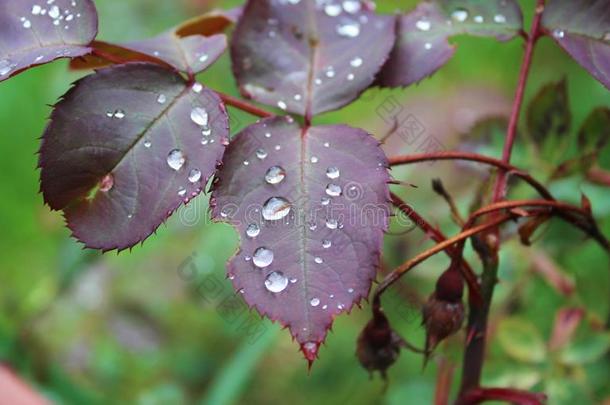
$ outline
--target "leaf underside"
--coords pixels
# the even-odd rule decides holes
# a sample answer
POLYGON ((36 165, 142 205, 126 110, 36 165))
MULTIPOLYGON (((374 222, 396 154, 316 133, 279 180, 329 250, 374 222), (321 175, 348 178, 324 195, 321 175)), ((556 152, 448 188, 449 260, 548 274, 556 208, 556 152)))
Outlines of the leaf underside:
POLYGON ((90 49, 88 45, 95 37, 97 33, 97 13, 92 0, 57 0, 49 4, 45 2, 30 0, 0 0, 0 81, 5 80, 31 67, 47 63, 59 58, 74 58, 88 53, 90 49))
POLYGON ((431 75, 451 59, 455 51, 455 46, 450 44, 448 39, 454 35, 463 34, 491 37, 504 41, 513 38, 522 28, 522 15, 518 3, 513 0, 493 0, 487 1, 465 0, 440 0, 433 2, 421 2, 415 10, 399 18, 397 40, 390 58, 379 75, 378 84, 385 87, 409 86, 431 75))
POLYGON ((345 8, 341 2, 331 1, 327 2, 299 1, 250 0, 247 4, 232 39, 231 52, 234 73, 243 95, 290 112, 310 116, 341 107, 352 101, 372 83, 375 75, 387 58, 395 39, 395 17, 378 15, 371 11, 366 4, 355 1, 345 2, 353 6, 345 8), (372 46, 362 46, 363 42, 372 46))
POLYGON ((610 89, 610 6, 607 0, 554 0, 549 2, 544 11, 542 24, 552 35, 555 41, 574 59, 607 88, 610 89))
POLYGON ((41 189, 46 203, 54 210, 63 210, 69 227, 76 238, 88 247, 105 250, 125 249, 145 239, 180 205, 200 193, 222 157, 228 138, 228 119, 224 106, 216 94, 200 85, 189 87, 181 76, 156 65, 146 64, 129 64, 125 66, 106 68, 77 82, 55 107, 43 136, 39 164, 41 168, 41 189), (198 123, 191 118, 193 110, 200 108, 198 123), (208 126, 202 127, 202 112, 207 113, 208 126))
POLYGON ((312 361, 334 318, 367 296, 378 266, 383 233, 387 227, 389 207, 387 161, 376 140, 362 130, 342 125, 301 128, 289 118, 276 117, 264 120, 247 128, 236 136, 227 149, 222 167, 217 176, 211 200, 213 219, 231 223, 240 234, 241 247, 228 264, 228 274, 236 290, 242 293, 247 303, 260 313, 289 327, 293 336, 302 346, 307 358, 312 361), (280 182, 277 176, 266 177, 278 166, 285 177, 280 182), (269 203, 274 197, 284 199, 276 207, 269 203), (267 265, 269 254, 259 248, 264 248, 272 252, 272 261, 267 265))

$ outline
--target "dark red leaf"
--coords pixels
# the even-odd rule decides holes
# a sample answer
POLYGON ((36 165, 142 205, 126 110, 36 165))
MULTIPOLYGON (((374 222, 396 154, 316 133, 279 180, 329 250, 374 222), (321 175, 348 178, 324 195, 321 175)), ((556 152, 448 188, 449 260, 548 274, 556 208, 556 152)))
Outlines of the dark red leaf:
POLYGON ((198 84, 190 88, 181 76, 155 65, 145 64, 131 64, 102 70, 79 81, 55 107, 44 135, 40 153, 41 187, 45 200, 53 210, 64 210, 68 226, 73 232, 74 236, 88 247, 107 250, 128 248, 145 239, 182 203, 199 194, 221 158, 228 139, 228 118, 223 105, 215 93, 198 84))
POLYGON ((239 133, 228 147, 211 199, 213 219, 229 222, 237 229, 241 238, 240 249, 228 264, 228 274, 236 290, 242 293, 247 303, 269 318, 288 326, 308 359, 312 361, 334 318, 367 296, 378 266, 382 236, 387 227, 389 208, 387 161, 376 140, 362 130, 344 126, 325 126, 302 129, 289 118, 276 117, 263 120, 239 133))
POLYGON ((610 8, 607 0, 553 0, 546 5, 543 16, 542 24, 550 32, 557 43, 592 75, 610 90, 610 8))
POLYGON ((376 15, 367 4, 356 1, 335 2, 331 1, 323 3, 306 0, 275 1, 269 0, 249 0, 232 39, 231 50, 234 72, 243 95, 294 113, 313 115, 341 107, 353 100, 372 83, 375 75, 387 58, 395 38, 393 17, 376 15))
POLYGON ((114 61, 129 62, 150 62, 163 64, 183 72, 196 74, 203 71, 217 60, 228 46, 225 34, 219 34, 207 37, 199 35, 194 35, 186 37, 178 37, 174 31, 170 30, 155 37, 139 41, 134 41, 122 44, 114 44, 96 40, 92 44, 93 50, 98 51, 98 55, 88 55, 82 58, 73 60, 70 65, 72 69, 88 69, 106 66, 114 61), (99 57, 103 54, 107 57, 99 57))
POLYGON ((495 37, 499 40, 508 40, 517 35, 522 28, 522 15, 518 3, 513 0, 491 0, 485 1, 459 0, 444 0, 446 1, 423 2, 413 11, 399 18, 397 42, 390 57, 380 74, 378 81, 380 85, 390 87, 407 86, 433 74, 453 56, 456 48, 447 41, 452 36, 460 34, 495 37))
POLYGON ((184 37, 192 35, 198 35, 209 36, 221 33, 238 20, 243 10, 242 7, 237 7, 229 10, 213 10, 200 16, 191 19, 176 27, 175 32, 180 37, 184 37))
POLYGON ((57 0, 51 3, 32 0, 0 0, 0 82, 30 67, 47 63, 59 58, 73 58, 87 54, 91 49, 87 46, 95 37, 97 33, 97 13, 92 0, 57 0))

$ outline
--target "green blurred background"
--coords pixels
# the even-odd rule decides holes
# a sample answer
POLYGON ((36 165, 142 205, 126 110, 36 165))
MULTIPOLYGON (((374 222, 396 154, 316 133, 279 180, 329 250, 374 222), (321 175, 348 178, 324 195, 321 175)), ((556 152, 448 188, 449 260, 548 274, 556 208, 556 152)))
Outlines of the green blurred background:
MULTIPOLYGON (((52 400, 59 403, 216 404, 424 404, 432 402, 440 360, 456 365, 454 386, 458 383, 463 334, 450 339, 424 371, 420 356, 405 351, 390 372, 388 387, 378 377, 371 379, 354 358, 356 337, 370 315, 368 304, 338 318, 310 374, 288 332, 233 303, 234 293, 224 275, 224 264, 237 247, 237 236, 229 226, 206 221, 207 197, 202 196, 173 217, 152 237, 129 252, 105 254, 83 250, 63 225, 62 215, 46 208, 38 191, 37 149, 50 107, 80 74, 68 71, 64 60, 22 74, 0 85, 0 150, 5 151, 0 166, 0 359, 52 400)), ((544 227, 532 248, 522 247, 513 237, 504 248, 492 323, 493 338, 485 370, 485 383, 548 392, 551 404, 598 404, 610 397, 609 335, 601 328, 609 314, 609 262, 599 247, 563 223, 555 221, 544 227), (582 308, 587 312, 570 345, 559 351, 548 350, 556 310, 566 306, 582 308), (574 290, 562 293, 548 281, 558 277, 574 290)), ((521 38, 503 44, 491 39, 458 37, 453 40, 459 47, 454 59, 430 79, 404 90, 370 90, 348 108, 318 117, 317 123, 350 123, 381 137, 390 127, 376 111, 387 100, 396 100, 425 125, 427 132, 449 149, 457 148, 478 118, 508 114, 523 50, 521 38)), ((97 0, 100 17, 100 39, 118 41, 145 38, 214 7, 230 8, 241 1, 97 0)), ((430 180, 440 176, 465 213, 486 173, 479 168, 451 163, 435 163, 392 171, 395 177, 418 187, 393 186, 414 208, 449 234, 457 231, 443 201, 431 191, 430 180)), ((610 93, 545 37, 537 48, 525 103, 545 84, 567 77, 574 133, 594 106, 610 106, 610 93)), ((435 279, 448 263, 441 254, 417 268, 385 297, 386 311, 401 334, 420 347, 424 344, 418 306, 431 291, 435 279)), ((610 192, 575 176, 549 184, 556 197, 579 204, 581 191, 587 193, 606 235, 610 235, 610 192)), ((430 245, 419 231, 406 233, 395 223, 385 242, 384 259, 389 269, 430 245)), ((520 135, 514 161, 546 180, 552 161, 532 153, 526 138, 520 135)), ((212 69, 199 77, 209 87, 237 95, 227 54, 212 69)), ((416 152, 395 135, 385 144, 388 155, 416 152)), ((379 0, 379 11, 410 10, 415 1, 379 0)), ((231 110, 234 131, 254 121, 251 116, 231 110)), ((534 0, 521 1, 529 26, 534 0)), ((486 152, 499 157, 499 143, 483 145, 486 152)), ((534 196, 527 188, 517 187, 514 196, 534 196)))

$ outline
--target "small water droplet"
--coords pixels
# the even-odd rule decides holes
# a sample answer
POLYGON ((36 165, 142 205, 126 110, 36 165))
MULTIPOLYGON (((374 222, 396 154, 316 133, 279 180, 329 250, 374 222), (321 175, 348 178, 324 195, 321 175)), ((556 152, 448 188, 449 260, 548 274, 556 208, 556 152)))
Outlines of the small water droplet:
POLYGON ((160 104, 164 104, 167 100, 166 96, 163 94, 159 94, 158 99, 157 97, 157 102, 160 104))
POLYGON ((331 247, 332 246, 332 242, 330 240, 326 239, 322 241, 322 244, 323 248, 327 249, 331 247))
POLYGON ((244 160, 246 161, 243 161, 243 165, 246 166, 248 166, 250 162, 248 160, 244 160))
POLYGON ((288 284, 288 280, 282 272, 276 272, 274 271, 267 276, 265 280, 264 284, 267 290, 274 293, 278 293, 282 291, 286 288, 288 284))
POLYGON ((39 15, 41 13, 42 9, 42 7, 38 5, 33 5, 31 13, 34 15, 39 15))
POLYGON ((317 307, 320 303, 320 302, 319 298, 312 298, 310 301, 310 305, 313 307, 317 307))
POLYGON ((277 102, 278 107, 283 110, 286 110, 287 109, 287 105, 283 100, 282 102, 281 100, 277 102))
POLYGON ((315 257, 314 259, 315 263, 320 264, 322 264, 323 263, 323 259, 319 257, 315 257))
POLYGON ((258 225, 253 223, 251 224, 249 224, 246 230, 246 235, 251 238, 254 238, 259 235, 260 231, 260 229, 258 225))
POLYGON ((322 84, 322 80, 320 78, 316 78, 314 81, 316 85, 320 85, 322 84))
POLYGON ((353 67, 360 67, 363 63, 363 59, 359 57, 356 57, 350 61, 350 65, 353 67))
POLYGON ((36 57, 35 62, 37 62, 41 61, 44 57, 43 55, 40 55, 36 57))
POLYGON ((184 187, 180 187, 178 191, 178 195, 181 197, 184 197, 186 195, 187 191, 184 187))
POLYGON ((207 145, 209 142, 209 140, 205 138, 204 137, 201 141, 202 146, 203 145, 207 145))
POLYGON ((507 20, 505 16, 501 14, 498 14, 494 16, 494 22, 501 24, 506 23, 507 20))
POLYGON ((425 31, 429 31, 431 27, 431 23, 429 20, 421 19, 417 21, 415 25, 418 30, 425 31))
POLYGON ((270 184, 277 184, 279 183, 285 178, 286 174, 285 170, 280 166, 271 166, 267 171, 265 175, 265 181, 270 184))
POLYGON ((291 209, 290 203, 282 197, 272 197, 265 202, 263 206, 262 213, 264 219, 269 220, 278 220, 282 219, 288 215, 291 209))
POLYGON ((194 183, 198 182, 201 178, 202 174, 200 170, 195 168, 190 171, 188 178, 189 182, 194 183))
POLYGON ((199 58, 199 62, 203 63, 207 61, 209 57, 210 56, 206 54, 202 54, 199 58))
POLYGON ((332 197, 336 197, 341 195, 342 191, 342 187, 336 184, 331 183, 327 185, 326 190, 326 194, 332 197))
POLYGON ((354 292, 354 289, 353 288, 349 288, 348 290, 348 294, 349 292, 350 294, 354 292))
POLYGON ((324 145, 324 147, 328 147, 326 148, 330 147, 330 143, 329 142, 325 142, 324 145))
POLYGON ((333 78, 335 75, 336 74, 334 68, 331 66, 329 66, 326 70, 325 75, 329 78, 333 78))
POLYGON ((32 24, 31 25, 31 21, 26 19, 23 23, 23 27, 27 29, 31 28, 32 24))
POLYGON ((200 83, 194 83, 192 87, 192 91, 196 93, 200 93, 203 89, 203 85, 200 83))
POLYGON ((335 17, 341 14, 342 10, 340 5, 338 4, 328 4, 324 7, 324 12, 329 16, 331 17, 335 17))
POLYGON ((424 45, 424 47, 426 50, 430 50, 432 48, 432 44, 428 42, 427 41, 424 45))
POLYGON ((313 155, 310 159, 311 163, 318 163, 319 159, 318 157, 314 156, 313 155))
POLYGON ((152 145, 151 141, 150 140, 146 140, 144 141, 144 145, 146 148, 150 148, 152 145))
POLYGON ((172 149, 174 150, 170 151, 167 157, 167 162, 170 167, 174 170, 177 171, 181 169, 187 159, 185 157, 181 150, 177 149, 172 149))
POLYGON ((555 29, 553 32, 553 36, 556 38, 564 38, 565 33, 564 32, 563 30, 559 29, 555 29))
POLYGON ((324 206, 326 206, 330 204, 330 198, 326 197, 322 197, 321 200, 321 204, 324 206))
POLYGON ((340 175, 340 170, 336 167, 328 167, 326 171, 326 173, 327 177, 331 179, 335 179, 339 177, 340 175))
POLYGON ((107 192, 111 190, 114 184, 114 179, 113 175, 110 173, 103 177, 99 184, 99 190, 103 192, 107 192))
POLYGON ((473 17, 474 22, 479 23, 483 23, 484 21, 484 17, 480 15, 476 15, 478 16, 473 17))
POLYGON ((348 13, 353 14, 358 13, 361 9, 361 5, 360 1, 356 0, 347 0, 343 1, 343 9, 348 13))
POLYGON ((290 281, 290 283, 294 284, 295 283, 298 281, 297 278, 291 278, 290 281))
POLYGON ((300 101, 302 99, 302 95, 300 94, 295 94, 294 96, 294 100, 296 101, 300 101))
POLYGON ((248 262, 249 261, 251 260, 251 256, 247 255, 244 257, 244 260, 248 262))
POLYGON ((327 306, 326 304, 322 306, 322 309, 326 310, 328 308, 328 304, 327 306))
POLYGON ((204 127, 202 126, 207 126, 208 122, 208 114, 206 110, 200 107, 195 107, 191 112, 190 117, 193 122, 198 125, 204 127))
POLYGON ((271 133, 267 132, 267 134, 266 132, 264 136, 267 138, 270 138, 271 137, 271 133))
POLYGON ((360 26, 358 23, 354 22, 347 22, 349 23, 342 24, 337 26, 336 29, 337 34, 344 37, 353 38, 357 37, 360 33, 360 26))
POLYGON ((458 22, 463 22, 468 18, 469 14, 467 10, 462 8, 457 8, 451 15, 452 19, 458 22))
POLYGON ((328 219, 327 218, 326 223, 327 228, 332 229, 337 229, 338 225, 338 221, 335 219, 328 219))
POLYGON ((275 145, 274 150, 278 151, 282 148, 281 147, 280 145, 275 145))
POLYGON ((268 156, 267 152, 263 149, 261 148, 256 151, 256 155, 258 159, 263 160, 268 156))
POLYGON ((274 254, 271 250, 264 247, 260 247, 255 250, 253 257, 253 261, 254 265, 260 268, 263 268, 268 266, 272 263, 274 258, 274 254))

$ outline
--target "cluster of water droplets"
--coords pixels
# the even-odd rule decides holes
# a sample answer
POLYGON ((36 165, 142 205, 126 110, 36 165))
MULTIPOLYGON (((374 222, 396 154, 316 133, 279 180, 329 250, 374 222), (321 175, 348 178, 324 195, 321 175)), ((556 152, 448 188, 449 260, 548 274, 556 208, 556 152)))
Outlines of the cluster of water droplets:
MULTIPOLYGON (((33 5, 30 12, 31 16, 23 16, 20 18, 23 28, 30 29, 33 27, 33 22, 35 18, 47 18, 51 19, 53 25, 58 26, 64 22, 63 28, 66 30, 70 29, 70 23, 76 18, 80 18, 81 14, 75 9, 71 10, 69 7, 62 9, 59 5, 55 4, 55 0, 46 0, 48 1, 33 5)), ((78 4, 76 0, 73 0, 69 3, 72 8, 76 8, 78 4)))

